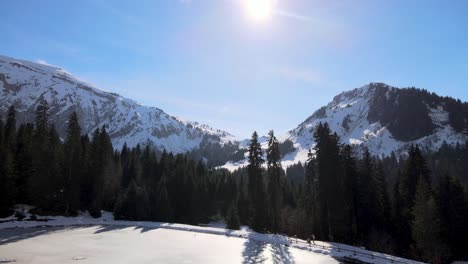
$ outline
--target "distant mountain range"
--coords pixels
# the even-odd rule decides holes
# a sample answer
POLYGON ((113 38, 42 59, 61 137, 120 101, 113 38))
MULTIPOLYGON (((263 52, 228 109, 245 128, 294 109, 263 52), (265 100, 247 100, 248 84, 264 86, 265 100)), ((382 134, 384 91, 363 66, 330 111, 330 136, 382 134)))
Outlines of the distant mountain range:
POLYGON ((139 143, 144 145, 149 144, 157 148, 179 153, 193 150, 209 143, 223 144, 234 141, 234 137, 229 133, 194 122, 185 121, 170 115, 155 107, 147 107, 114 93, 105 92, 57 67, 0 56, 0 111, 5 112, 10 105, 16 105, 18 123, 34 122, 34 110, 42 99, 47 100, 51 107, 51 118, 59 133, 63 138, 67 125, 67 121, 73 110, 77 112, 83 133, 89 133, 105 125, 116 148, 121 148, 125 142, 131 147, 139 143))
MULTIPOLYGON (((170 115, 155 107, 147 107, 114 93, 105 92, 57 67, 0 56, 0 112, 5 113, 9 105, 15 105, 18 113, 18 123, 34 122, 34 109, 43 98, 51 104, 51 118, 63 138, 69 116, 75 110, 78 114, 83 132, 90 133, 105 124, 116 148, 121 148, 125 142, 130 146, 138 144, 147 145, 177 153, 190 152, 193 157, 217 160, 211 165, 221 165, 233 159, 224 166, 231 169, 244 165, 246 161, 243 157, 248 141, 237 139, 227 132, 194 122, 186 121, 170 115)), ((316 111, 298 126, 279 137, 283 154, 283 166, 307 160, 307 152, 314 145, 313 134, 314 128, 321 122, 328 122, 332 130, 338 134, 343 143, 353 144, 358 152, 367 147, 375 156, 402 155, 411 143, 418 144, 427 151, 437 150, 445 142, 450 145, 465 144, 468 139, 468 104, 448 97, 442 97, 424 90, 412 88, 396 88, 383 83, 371 83, 362 87, 337 95, 332 102, 316 111)))

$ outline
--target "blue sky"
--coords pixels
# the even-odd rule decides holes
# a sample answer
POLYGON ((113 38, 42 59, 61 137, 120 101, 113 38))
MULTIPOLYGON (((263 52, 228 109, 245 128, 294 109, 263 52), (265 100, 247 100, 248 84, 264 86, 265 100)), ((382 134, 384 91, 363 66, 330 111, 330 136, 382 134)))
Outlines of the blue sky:
POLYGON ((147 105, 156 106, 171 114, 226 130, 240 137, 248 137, 254 129, 265 135, 270 128, 280 133, 294 127, 340 92, 358 87, 370 82, 379 81, 400 87, 415 86, 468 101, 468 1, 460 0, 443 1, 353 0, 277 0, 274 13, 267 21, 255 21, 249 16, 240 0, 141 0, 137 1, 107 0, 79 0, 73 1, 51 0, 16 0, 2 2, 0 13, 0 54, 57 65, 102 89, 119 93, 147 105))

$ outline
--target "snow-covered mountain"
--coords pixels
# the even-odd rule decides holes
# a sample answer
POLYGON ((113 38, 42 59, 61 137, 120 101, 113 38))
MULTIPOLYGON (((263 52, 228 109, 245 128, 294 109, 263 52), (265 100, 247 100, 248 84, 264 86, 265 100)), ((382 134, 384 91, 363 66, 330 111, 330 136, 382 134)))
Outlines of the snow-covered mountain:
POLYGON ((433 151, 439 149, 445 141, 448 145, 464 144, 468 141, 466 116, 460 116, 461 124, 457 120, 456 115, 463 115, 463 110, 454 108, 462 108, 467 105, 451 98, 441 97, 422 90, 412 88, 400 89, 381 83, 371 83, 360 88, 339 94, 326 106, 321 108, 297 127, 280 137, 280 142, 291 141, 296 149, 285 156, 283 160, 284 165, 306 160, 308 150, 314 146, 313 133, 315 128, 320 122, 329 124, 330 128, 340 136, 341 142, 356 146, 357 152, 367 147, 372 154, 382 156, 389 156, 393 152, 397 155, 404 154, 410 144, 416 144, 428 151, 433 151))
MULTIPOLYGON (((360 88, 339 94, 326 106, 322 107, 295 128, 282 135, 279 139, 283 151, 282 165, 285 167, 300 162, 306 161, 308 152, 315 145, 313 134, 318 124, 327 122, 332 130, 339 135, 342 143, 353 145, 358 153, 367 147, 373 155, 384 156, 389 156, 393 153, 398 156, 404 155, 411 144, 417 144, 426 151, 438 150, 444 143, 454 146, 458 144, 465 144, 468 140, 468 105, 452 98, 438 96, 423 90, 412 88, 396 88, 383 83, 371 83, 360 88)), ((224 167, 232 170, 246 165, 248 161, 244 160, 236 162, 228 162, 224 167)), ((261 146, 266 149, 266 141, 261 146)))
MULTIPOLYGON (((83 132, 92 133, 95 129, 105 125, 116 148, 121 148, 125 142, 130 146, 149 144, 158 148, 178 153, 190 151, 194 158, 211 160, 213 165, 220 165, 231 159, 240 160, 227 163, 225 167, 232 169, 246 164, 242 159, 249 140, 238 141, 229 133, 194 122, 185 121, 169 115, 160 109, 141 105, 117 94, 103 91, 58 67, 0 56, 0 114, 4 114, 10 105, 16 105, 18 123, 34 122, 34 110, 42 99, 47 100, 51 106, 51 118, 59 133, 63 138, 67 125, 67 120, 73 111, 77 111, 83 132)), ((468 104, 446 97, 441 97, 423 90, 411 88, 400 89, 381 83, 372 83, 359 88, 339 94, 326 106, 319 109, 297 127, 279 137, 283 154, 283 165, 287 166, 307 159, 307 152, 314 146, 313 133, 317 124, 327 122, 332 130, 340 136, 342 142, 354 145, 358 152, 367 147, 373 155, 388 156, 393 152, 397 155, 404 154, 409 145, 415 143, 427 150, 437 150, 445 142, 450 145, 463 144, 468 141, 468 104)), ((266 149, 266 138, 261 137, 262 144, 266 149)))
POLYGON ((5 112, 9 106, 15 105, 17 112, 17 122, 20 124, 34 121, 34 112, 41 99, 47 100, 51 107, 51 119, 61 136, 64 136, 70 114, 74 111, 77 111, 83 133, 90 133, 106 124, 115 148, 121 148, 125 142, 130 146, 138 144, 150 144, 158 148, 179 153, 199 148, 203 144, 211 143, 223 145, 227 143, 236 144, 232 135, 224 131, 219 130, 194 122, 188 122, 172 116, 157 108, 144 106, 114 93, 105 92, 78 78, 61 68, 7 57, 0 55, 0 114, 5 112))

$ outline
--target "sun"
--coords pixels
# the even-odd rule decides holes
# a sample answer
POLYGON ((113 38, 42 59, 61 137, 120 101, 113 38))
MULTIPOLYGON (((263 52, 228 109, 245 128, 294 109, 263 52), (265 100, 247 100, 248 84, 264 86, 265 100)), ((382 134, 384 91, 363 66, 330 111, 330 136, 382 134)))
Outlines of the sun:
POLYGON ((274 1, 276 0, 245 0, 245 6, 247 10, 247 11, 252 18, 257 21, 264 21, 269 19, 272 15, 274 7, 274 1))

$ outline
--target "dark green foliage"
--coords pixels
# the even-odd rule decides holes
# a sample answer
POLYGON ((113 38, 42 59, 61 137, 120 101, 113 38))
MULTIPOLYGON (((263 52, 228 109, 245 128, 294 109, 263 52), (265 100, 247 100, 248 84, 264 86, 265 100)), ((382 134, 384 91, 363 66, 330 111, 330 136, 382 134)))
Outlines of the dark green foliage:
POLYGON ((153 216, 156 220, 163 221, 169 221, 172 219, 172 215, 173 213, 170 198, 168 193, 166 184, 167 180, 166 176, 164 175, 163 175, 157 187, 156 192, 156 197, 154 206, 156 207, 156 211, 155 216, 153 216))
POLYGON ((468 127, 467 121, 468 119, 468 104, 449 97, 441 97, 422 89, 411 88, 399 89, 392 89, 384 84, 380 83, 371 83, 371 89, 375 89, 373 98, 370 102, 370 108, 368 118, 371 123, 379 121, 382 124, 388 124, 387 127, 395 138, 399 140, 408 141, 426 136, 433 132, 436 127, 431 120, 428 107, 432 108, 443 107, 443 110, 447 111, 449 115, 449 124, 458 132, 466 132, 468 127))
POLYGON ((344 203, 344 208, 343 206, 344 213, 347 219, 348 232, 346 235, 346 239, 348 243, 356 243, 359 238, 358 227, 361 227, 360 218, 360 211, 361 202, 359 194, 360 188, 359 183, 360 179, 359 175, 357 171, 357 162, 353 155, 351 146, 347 145, 343 149, 341 153, 341 160, 343 168, 343 181, 344 187, 343 191, 344 203))
POLYGON ((291 236, 306 238, 314 234, 318 239, 329 240, 362 246, 371 249, 429 261, 448 262, 455 259, 466 259, 468 197, 466 172, 468 168, 468 145, 451 148, 445 145, 437 152, 424 154, 417 146, 410 146, 407 158, 396 159, 395 155, 382 159, 373 157, 366 150, 361 157, 354 153, 351 146, 340 144, 338 136, 331 131, 327 124, 319 124, 314 136, 316 144, 306 163, 288 167, 285 174, 281 166, 281 146, 271 131, 266 154, 266 167, 257 133, 253 134, 249 147, 249 166, 233 172, 212 168, 202 161, 196 162, 188 155, 159 152, 148 146, 129 148, 125 144, 121 151, 114 151, 105 126, 93 131, 91 139, 81 133, 77 115, 73 112, 68 123, 67 135, 62 143, 48 119, 48 104, 44 101, 38 106, 35 124, 23 124, 17 128, 14 107, 10 107, 5 124, 0 118, 0 216, 11 215, 14 203, 26 203, 36 206, 35 213, 44 214, 76 215, 79 210, 86 210, 98 218, 103 210, 113 211, 117 219, 175 222, 194 224, 207 223, 213 220, 225 219, 228 228, 237 229, 242 225, 248 225, 260 232, 284 233, 291 236))
POLYGON ((412 145, 409 150, 408 153, 409 156, 406 162, 406 165, 403 172, 401 181, 400 186, 401 190, 401 194, 403 198, 410 208, 412 207, 417 184, 420 177, 427 181, 430 181, 430 172, 420 150, 418 146, 414 146, 412 145))
POLYGON ((30 190, 34 187, 29 185, 31 177, 34 175, 33 164, 33 144, 34 126, 31 124, 26 124, 20 126, 17 133, 17 142, 14 160, 15 162, 14 166, 17 190, 16 202, 23 204, 31 204, 30 190))
POLYGON ((235 203, 233 203, 230 207, 227 214, 226 224, 226 228, 234 230, 239 230, 240 228, 240 222, 237 210, 237 207, 235 203))
POLYGON ((36 109, 35 118, 35 125, 37 130, 43 132, 47 130, 49 126, 49 117, 50 107, 47 101, 42 99, 36 109))
POLYGON ((0 125, 0 140, 1 138, 0 145, 0 215, 4 217, 9 216, 11 207, 14 203, 14 199, 13 160, 11 149, 11 145, 10 140, 14 139, 14 133, 12 132, 8 135, 6 135, 6 127, 3 127, 3 121, 0 125))
POLYGON ((442 244, 441 239, 442 230, 441 221, 438 208, 430 186, 427 180, 421 177, 418 181, 414 203, 412 210, 413 219, 412 224, 412 235, 416 248, 417 252, 423 260, 437 263, 443 257, 447 250, 446 246, 442 244))
POLYGON ((249 188, 248 189, 250 208, 249 213, 251 218, 250 223, 251 227, 256 231, 261 232, 265 232, 267 227, 267 223, 266 200, 266 196, 263 177, 263 171, 261 166, 264 162, 262 155, 262 150, 259 142, 258 141, 258 134, 254 132, 249 146, 248 167, 248 175, 249 179, 248 184, 249 188))
POLYGON ((323 124, 319 124, 314 134, 316 144, 314 148, 315 152, 315 170, 317 181, 317 206, 316 221, 318 237, 332 241, 341 240, 345 233, 346 226, 344 225, 345 219, 343 208, 342 187, 342 175, 340 165, 340 150, 339 139, 337 135, 332 133, 327 123, 323 124))
POLYGON ((300 161, 299 163, 291 165, 286 168, 286 174, 288 179, 292 182, 296 184, 298 184, 304 182, 305 178, 305 169, 302 163, 300 161))
POLYGON ((208 139, 204 139, 201 143, 199 148, 195 149, 191 151, 187 154, 191 159, 196 160, 201 160, 205 161, 207 166, 211 167, 220 166, 225 164, 229 161, 239 161, 244 159, 245 150, 240 149, 238 144, 234 144, 230 142, 223 145, 216 143, 210 143, 208 139))
POLYGON ((281 143, 279 143, 279 150, 281 157, 283 157, 288 154, 294 151, 295 149, 292 141, 288 139, 287 139, 281 143))
POLYGON ((468 252, 466 252, 466 239, 468 236, 468 228, 467 224, 468 214, 468 205, 465 199, 465 195, 463 187, 459 180, 456 178, 445 175, 440 181, 437 199, 437 205, 440 210, 440 218, 442 230, 441 233, 441 241, 447 244, 452 251, 453 255, 457 256, 461 259, 468 259, 468 252))
POLYGON ((148 220, 149 217, 147 208, 149 207, 149 203, 147 194, 144 188, 137 186, 133 180, 126 190, 119 196, 115 205, 114 211, 114 215, 116 219, 136 220, 148 220))
POLYGON ((80 207, 80 185, 82 181, 81 176, 85 173, 86 165, 84 160, 83 149, 81 139, 81 129, 78 123, 78 118, 76 112, 73 112, 68 122, 67 134, 64 145, 65 155, 63 167, 64 183, 65 214, 75 213, 80 207))
POLYGON ((267 153, 267 162, 268 192, 268 197, 269 219, 270 224, 269 229, 272 232, 276 234, 280 231, 281 222, 282 194, 282 183, 281 179, 283 171, 281 165, 281 154, 278 141, 274 135, 273 131, 269 131, 269 137, 267 153))

